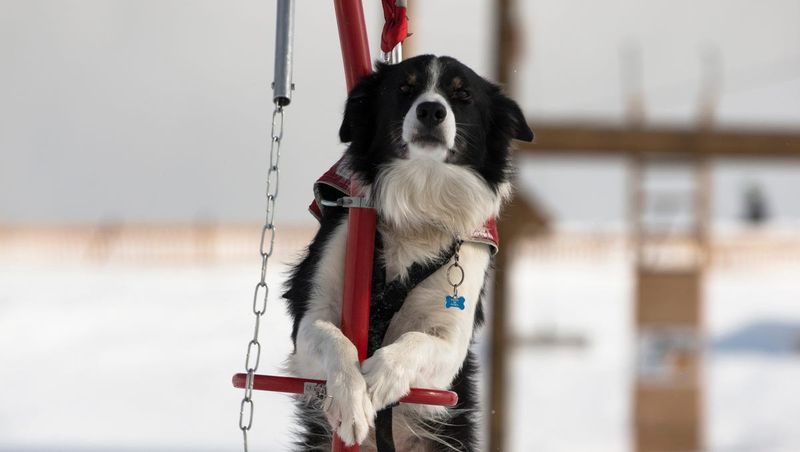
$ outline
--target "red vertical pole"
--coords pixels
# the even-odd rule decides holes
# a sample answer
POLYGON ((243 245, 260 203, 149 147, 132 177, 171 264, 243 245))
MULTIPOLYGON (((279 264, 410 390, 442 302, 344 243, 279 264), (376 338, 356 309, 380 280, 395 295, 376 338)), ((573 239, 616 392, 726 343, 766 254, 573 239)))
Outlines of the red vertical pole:
MULTIPOLYGON (((349 208, 348 232, 345 265, 341 330, 354 344, 358 351, 359 361, 366 359, 372 274, 376 220, 376 214, 372 208, 349 208)), ((350 91, 359 79, 372 71, 369 48, 361 0, 334 0, 338 29, 348 91, 350 91)), ((359 452, 359 445, 346 447, 341 439, 334 435, 333 452, 359 452)), ((352 196, 359 196, 359 189, 352 180, 351 186, 352 196)))
POLYGON ((346 249, 341 330, 354 344, 358 351, 359 361, 366 360, 368 333, 372 275, 376 221, 376 214, 372 208, 349 208, 347 248, 346 249))
POLYGON ((348 92, 360 78, 372 72, 372 66, 362 5, 360 0, 334 0, 335 9, 348 92))

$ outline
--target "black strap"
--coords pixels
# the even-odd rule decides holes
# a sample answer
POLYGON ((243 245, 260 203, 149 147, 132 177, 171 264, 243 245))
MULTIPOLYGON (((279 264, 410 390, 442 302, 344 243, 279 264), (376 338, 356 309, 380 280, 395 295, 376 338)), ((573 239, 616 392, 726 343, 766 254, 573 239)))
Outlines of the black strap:
POLYGON ((367 355, 371 356, 381 346, 389 325, 395 314, 399 311, 408 295, 415 287, 449 262, 454 257, 456 244, 455 242, 448 248, 443 249, 435 259, 423 263, 415 262, 409 267, 406 278, 395 279, 386 284, 386 271, 384 263, 382 238, 379 232, 376 232, 375 247, 375 255, 373 265, 372 291, 370 307, 370 320, 367 355))
MULTIPOLYGON (((416 262, 409 267, 406 278, 398 279, 386 283, 386 272, 383 255, 383 242, 380 233, 376 231, 372 284, 372 293, 370 305, 370 323, 368 337, 368 356, 372 356, 381 346, 392 319, 402 306, 410 291, 442 267, 447 264, 454 255, 456 246, 455 242, 448 248, 442 250, 434 260, 422 263, 416 262)), ((378 452, 394 452, 392 425, 392 406, 379 410, 376 420, 376 445, 378 452)))

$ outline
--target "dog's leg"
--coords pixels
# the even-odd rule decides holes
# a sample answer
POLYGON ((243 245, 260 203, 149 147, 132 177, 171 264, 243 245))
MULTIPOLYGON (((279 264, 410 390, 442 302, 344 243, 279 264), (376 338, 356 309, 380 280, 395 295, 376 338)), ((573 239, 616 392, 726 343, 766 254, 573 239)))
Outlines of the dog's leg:
POLYGON ((364 362, 362 370, 369 389, 369 395, 375 408, 379 410, 395 402, 408 393, 411 387, 412 381, 418 380, 417 376, 423 372, 427 373, 434 370, 429 367, 439 367, 444 359, 449 362, 448 356, 456 354, 456 350, 448 341, 420 332, 409 332, 404 334, 395 342, 376 351, 374 355, 364 362))
POLYGON ((361 373, 356 348, 343 334, 339 328, 329 321, 306 316, 300 324, 297 341, 298 352, 317 361, 325 373, 327 394, 323 407, 326 417, 332 428, 347 445, 363 442, 374 423, 375 411, 368 395, 366 383, 361 373))
POLYGON ((308 271, 313 272, 307 283, 308 287, 298 291, 308 298, 299 297, 304 308, 297 327, 295 345, 295 351, 289 359, 288 365, 292 372, 300 376, 327 379, 327 396, 323 403, 325 415, 333 430, 348 444, 361 443, 366 437, 374 421, 375 414, 366 391, 366 384, 361 373, 356 347, 344 336, 338 326, 341 315, 343 272, 347 233, 346 216, 327 220, 336 224, 325 223, 322 228, 331 230, 323 246, 315 249, 318 259, 308 271))
POLYGON ((466 243, 461 248, 461 263, 468 275, 459 291, 467 300, 465 309, 445 308, 444 296, 452 290, 446 280, 446 267, 437 271, 410 293, 402 308, 393 320, 387 333, 387 339, 397 338, 377 351, 361 365, 373 406, 377 411, 395 402, 408 393, 413 384, 444 388, 448 387, 458 372, 466 356, 471 341, 475 312, 489 263, 489 251, 485 245, 466 243))

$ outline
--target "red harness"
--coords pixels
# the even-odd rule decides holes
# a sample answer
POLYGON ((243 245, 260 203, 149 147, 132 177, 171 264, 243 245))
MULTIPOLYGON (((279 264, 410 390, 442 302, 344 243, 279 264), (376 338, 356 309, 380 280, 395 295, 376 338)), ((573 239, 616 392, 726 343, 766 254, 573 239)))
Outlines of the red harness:
MULTIPOLYGON (((344 196, 350 196, 350 182, 352 173, 343 166, 340 168, 341 158, 325 173, 314 183, 314 194, 315 198, 309 206, 309 210, 319 222, 322 217, 321 203, 322 201, 321 186, 328 186, 338 191, 344 196)), ((492 249, 492 254, 496 254, 499 247, 499 237, 496 224, 496 219, 492 217, 488 219, 484 225, 473 233, 467 240, 471 242, 482 243, 489 245, 492 249)))

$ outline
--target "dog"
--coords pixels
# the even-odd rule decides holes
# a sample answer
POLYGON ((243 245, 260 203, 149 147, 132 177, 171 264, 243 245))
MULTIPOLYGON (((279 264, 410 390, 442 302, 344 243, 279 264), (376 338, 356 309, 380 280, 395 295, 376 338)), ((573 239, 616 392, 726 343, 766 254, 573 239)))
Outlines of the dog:
POLYGON ((499 88, 453 58, 422 55, 394 65, 378 64, 375 72, 359 80, 347 99, 339 135, 342 143, 350 143, 341 162, 354 176, 376 211, 383 248, 382 263, 388 281, 407 279, 410 266, 433 261, 457 239, 465 240, 457 253, 466 278, 458 290, 465 302, 457 308, 446 307, 445 297, 454 291, 447 277, 447 264, 437 269, 409 292, 398 312, 392 318, 380 349, 360 364, 355 346, 339 330, 348 212, 342 207, 323 207, 321 226, 304 255, 291 271, 284 296, 293 320, 293 353, 287 358, 287 371, 295 375, 326 380, 326 398, 318 403, 298 403, 299 437, 296 450, 329 450, 333 431, 348 445, 361 444, 361 450, 375 450, 375 412, 394 404, 413 387, 448 389, 457 392, 460 402, 453 408, 401 404, 394 409, 394 440, 398 451, 474 451, 478 449, 477 424, 478 399, 473 380, 478 368, 470 348, 475 330, 483 323, 482 296, 493 259, 490 245, 469 239, 488 219, 496 217, 511 192, 511 143, 513 139, 532 141, 533 135, 518 105, 499 88))

